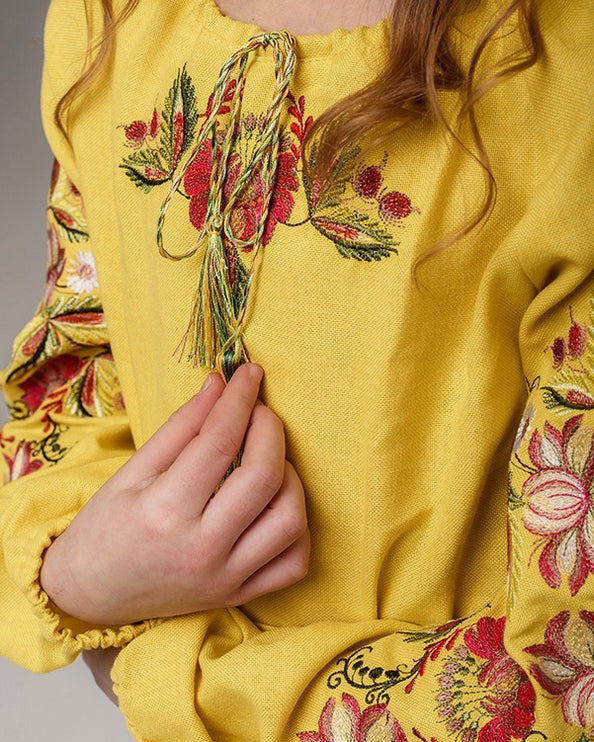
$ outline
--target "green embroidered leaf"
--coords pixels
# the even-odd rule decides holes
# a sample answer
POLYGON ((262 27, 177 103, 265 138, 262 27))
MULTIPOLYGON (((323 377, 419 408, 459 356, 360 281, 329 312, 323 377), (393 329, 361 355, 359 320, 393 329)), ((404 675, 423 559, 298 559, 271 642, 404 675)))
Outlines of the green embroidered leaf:
POLYGON ((120 166, 125 172, 132 182, 142 190, 148 192, 155 186, 168 181, 171 176, 168 166, 163 164, 160 152, 146 148, 132 153, 126 158, 125 158, 120 166))
POLYGON ((104 349, 100 349, 99 353, 90 359, 83 369, 71 383, 64 404, 69 413, 78 416, 106 417, 123 412, 123 405, 117 373, 112 355, 104 349))
POLYGON ((69 241, 78 243, 88 241, 89 237, 85 224, 71 214, 51 204, 48 208, 55 220, 58 234, 69 241))
POLYGON ((594 398, 580 389, 570 389, 564 394, 559 390, 548 386, 543 388, 543 399, 546 409, 552 409, 559 406, 575 410, 587 410, 594 409, 594 398))
POLYGON ((447 637, 455 631, 459 625, 468 620, 471 617, 463 617, 458 619, 454 619, 446 623, 431 630, 421 631, 401 631, 396 633, 404 637, 403 641, 407 643, 422 642, 427 644, 447 637))
POLYGON ((312 217, 311 223, 321 234, 335 243, 340 254, 344 257, 368 262, 377 261, 388 257, 393 253, 397 254, 396 243, 388 230, 365 214, 353 211, 342 210, 331 216, 320 215, 312 217))
MULTIPOLYGON (((347 145, 341 152, 333 164, 326 182, 323 186, 316 182, 310 183, 304 172, 303 178, 310 214, 315 214, 323 210, 331 209, 340 205, 348 185, 353 178, 357 158, 361 152, 361 147, 357 145, 347 145)), ((311 171, 315 171, 315 166, 319 150, 319 143, 315 142, 311 148, 309 160, 311 171)))
POLYGON ((510 511, 516 510, 524 505, 524 501, 521 495, 513 488, 511 471, 508 477, 508 507, 510 511))
POLYGON ((160 148, 167 162, 169 172, 172 173, 177 165, 181 156, 185 153, 192 142, 198 119, 198 115, 195 88, 185 66, 179 71, 177 77, 169 91, 162 113, 160 148))
POLYGON ((61 297, 31 320, 16 339, 11 360, 6 372, 7 382, 20 381, 30 375, 39 364, 50 358, 87 346, 101 346, 109 343, 103 311, 96 297, 91 296, 81 299, 77 296, 71 296, 67 298, 61 297))
POLYGON ((134 184, 147 194, 153 187, 160 185, 168 181, 170 177, 163 173, 146 168, 144 172, 141 172, 133 168, 120 165, 124 170, 126 174, 134 184), (155 177, 158 175, 162 177, 155 177))

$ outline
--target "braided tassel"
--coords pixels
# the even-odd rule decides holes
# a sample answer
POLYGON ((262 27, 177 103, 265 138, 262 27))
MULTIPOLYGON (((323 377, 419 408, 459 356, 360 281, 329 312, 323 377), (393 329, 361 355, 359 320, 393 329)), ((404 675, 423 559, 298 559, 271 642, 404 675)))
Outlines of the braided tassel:
POLYGON ((193 256, 200 247, 204 248, 192 315, 187 330, 176 352, 184 355, 188 346, 187 358, 191 363, 216 369, 227 381, 239 365, 249 360, 243 340, 243 329, 249 292, 258 258, 274 186, 278 161, 280 118, 295 64, 294 39, 285 31, 254 36, 225 63, 213 92, 212 109, 188 157, 174 181, 161 209, 158 227, 157 240, 160 254, 174 261, 193 256), (245 80, 245 71, 250 53, 269 46, 273 48, 276 84, 273 100, 264 118, 264 123, 248 162, 224 205, 223 196, 229 161, 233 151, 236 124, 240 119, 245 80), (163 234, 166 214, 171 200, 183 180, 188 168, 204 143, 209 137, 212 149, 212 168, 205 224, 194 245, 184 253, 174 254, 165 249, 163 234), (241 240, 232 233, 231 218, 234 208, 246 185, 259 170, 264 183, 264 194, 261 218, 253 235, 241 240), (246 249, 252 252, 252 258, 242 296, 234 298, 231 281, 230 260, 239 260, 239 252, 246 249), (232 100, 228 127, 221 144, 215 137, 217 121, 224 100, 234 73, 237 81, 232 100))

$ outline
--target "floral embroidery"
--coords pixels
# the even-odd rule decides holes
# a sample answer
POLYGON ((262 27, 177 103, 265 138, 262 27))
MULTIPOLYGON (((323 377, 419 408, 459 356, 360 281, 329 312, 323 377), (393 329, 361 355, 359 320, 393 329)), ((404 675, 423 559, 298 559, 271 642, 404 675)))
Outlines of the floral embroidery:
POLYGON ((7 382, 18 381, 32 369, 38 367, 43 361, 70 353, 81 348, 108 344, 108 340, 103 311, 95 296, 79 299, 75 296, 58 297, 50 306, 33 318, 16 340, 10 365, 7 374, 7 382))
POLYGON ((367 661, 374 648, 369 645, 356 650, 349 657, 340 659, 336 662, 340 669, 332 674, 328 680, 328 686, 333 689, 338 687, 344 682, 354 689, 366 690, 365 703, 390 703, 390 696, 388 690, 402 683, 407 683, 404 690, 410 694, 417 678, 423 675, 429 661, 436 661, 444 650, 450 650, 462 630, 461 626, 467 619, 452 620, 436 628, 418 632, 399 632, 407 643, 424 643, 423 654, 409 666, 403 663, 392 669, 387 669, 377 666, 371 668, 367 661))
MULTIPOLYGON (((89 238, 81 194, 55 160, 54 162, 48 200, 48 219, 50 228, 55 227, 58 235, 71 243, 87 242, 89 238)), ((52 257, 50 252, 49 266, 52 264, 52 257)))
POLYGON ((78 251, 75 258, 69 261, 68 276, 66 284, 75 294, 88 293, 92 293, 94 289, 98 288, 98 284, 94 260, 92 252, 78 251))
POLYGON ((25 475, 35 471, 43 466, 43 461, 36 459, 32 460, 32 443, 28 441, 21 441, 18 444, 12 458, 6 454, 2 454, 7 465, 7 469, 4 479, 4 484, 17 479, 25 475))
POLYGON ((93 256, 89 251, 80 250, 68 259, 68 246, 87 241, 88 235, 81 195, 56 162, 50 183, 48 214, 48 255, 45 291, 37 313, 16 339, 10 363, 4 372, 4 389, 12 420, 17 423, 35 415, 37 438, 24 440, 18 435, 0 437, 6 480, 11 481, 34 471, 47 464, 54 464, 66 455, 68 449, 62 441, 69 427, 57 417, 63 413, 75 416, 101 416, 121 413, 124 407, 109 343, 102 307, 95 293, 98 286, 93 256))
POLYGON ((343 693, 339 704, 334 698, 330 698, 325 705, 319 720, 317 732, 302 732, 297 735, 302 742, 407 742, 407 738, 398 722, 393 717, 385 704, 377 704, 366 707, 362 712, 356 699, 351 695, 343 693))
POLYGON ((528 450, 531 466, 524 464, 524 470, 531 472, 523 484, 521 500, 524 505, 523 522, 528 531, 538 537, 537 546, 542 548, 539 560, 540 574, 551 588, 558 588, 563 578, 567 580, 571 594, 575 595, 583 584, 589 572, 594 572, 594 509, 592 499, 592 490, 594 479, 594 431, 582 423, 584 416, 576 416, 567 421, 560 431, 546 421, 543 435, 536 430, 532 433, 528 450))
POLYGON ((482 617, 475 626, 464 632, 464 643, 456 647, 444 663, 437 681, 440 689, 435 698, 439 704, 438 717, 446 726, 447 731, 463 742, 509 742, 514 739, 524 739, 532 729, 534 722, 535 694, 528 676, 506 651, 503 641, 505 618, 482 617))
POLYGON ((192 142, 198 119, 195 89, 185 67, 178 73, 164 104, 161 116, 154 109, 150 123, 137 120, 128 125, 123 126, 127 146, 136 150, 123 160, 121 166, 129 177, 142 191, 149 192, 154 187, 170 180, 181 156, 186 152, 192 142))
POLYGON ((129 153, 119 165, 131 181, 145 193, 167 183, 168 187, 157 219, 156 242, 161 256, 177 261, 203 251, 189 324, 174 354, 186 357, 191 364, 215 368, 229 380, 237 366, 249 359, 243 334, 249 292, 260 247, 267 245, 279 224, 296 228, 308 223, 335 244, 341 256, 362 261, 378 261, 397 253, 395 237, 386 225, 397 226, 416 209, 405 194, 381 187, 387 155, 379 166, 361 163, 361 145, 353 143, 345 147, 334 159, 324 182, 311 182, 307 172, 314 172, 320 145, 314 142, 308 153, 308 168, 301 168, 308 213, 303 220, 290 223, 300 185, 299 170, 304 140, 314 120, 305 114, 305 97, 297 99, 288 91, 294 63, 294 44, 286 33, 253 37, 224 65, 203 113, 199 112, 194 84, 185 67, 179 71, 166 99, 161 115, 154 111, 150 120, 138 119, 121 126, 129 153), (276 87, 269 109, 261 117, 252 112, 239 115, 243 99, 245 62, 252 51, 269 46, 274 48, 276 87), (199 233, 191 248, 170 251, 164 223, 172 201, 182 196, 189 202, 189 221, 199 233), (279 120, 287 102, 288 130, 279 131, 279 120))
MULTIPOLYGON (((377 216, 387 223, 400 226, 401 221, 414 210, 408 197, 395 191, 390 192, 379 198, 375 186, 374 177, 369 173, 378 173, 378 190, 381 183, 381 166, 360 164, 361 146, 355 142, 345 147, 337 156, 331 166, 328 179, 323 185, 315 181, 310 183, 304 171, 303 179, 308 205, 309 216, 307 220, 323 235, 333 241, 343 257, 366 261, 381 260, 397 252, 397 245, 390 231, 378 221, 377 216), (363 203, 378 202, 377 215, 349 206, 350 202, 358 196, 363 203)), ((310 171, 315 170, 319 147, 315 141, 310 150, 310 171)))
POLYGON ((571 306, 569 312, 571 323, 566 337, 559 336, 544 351, 552 353, 553 367, 557 372, 550 385, 543 387, 543 399, 546 407, 550 409, 594 410, 594 296, 590 303, 590 316, 588 325, 576 321, 571 306))
MULTIPOLYGON (((375 714, 383 713, 384 727, 388 728, 388 705, 391 701, 388 690, 401 685, 406 695, 414 692, 415 684, 425 673, 430 663, 440 663, 438 673, 431 682, 435 684, 436 720, 443 725, 448 736, 457 742, 511 742, 544 735, 534 730, 535 693, 528 675, 506 650, 504 643, 505 617, 496 618, 484 616, 468 626, 468 619, 457 619, 430 630, 414 632, 399 632, 405 643, 422 644, 423 650, 419 658, 407 664, 406 659, 390 670, 369 663, 374 647, 366 646, 337 661, 340 669, 329 676, 327 685, 335 689, 345 682, 354 690, 365 691, 365 702, 375 714)), ((307 742, 324 742, 328 740, 363 739, 355 722, 360 716, 359 706, 352 695, 344 693, 340 707, 335 699, 330 698, 321 715, 317 732, 301 733, 299 737, 307 742), (349 732, 352 736, 333 736, 338 728, 349 732)), ((429 741, 418 729, 412 728, 413 737, 424 742, 438 742, 433 736, 429 741)), ((377 739, 394 739, 388 736, 377 739)))
POLYGON ((56 225, 52 224, 48 229, 47 236, 48 255, 46 277, 45 290, 41 305, 42 308, 47 307, 50 303, 58 282, 64 269, 65 263, 65 250, 60 243, 56 225))
POLYGON ((524 650, 535 659, 529 670, 546 692, 561 699, 562 714, 567 723, 585 730, 588 739, 594 738, 594 613, 582 609, 577 616, 570 616, 569 610, 560 613, 548 621, 543 644, 532 646, 524 650))
MULTIPOLYGON (((367 261, 379 260, 397 252, 393 235, 381 223, 399 226, 415 209, 406 195, 398 191, 382 188, 387 155, 379 165, 360 163, 361 146, 355 144, 347 146, 333 164, 328 182, 323 186, 302 178, 308 205, 308 217, 297 224, 288 223, 295 204, 295 194, 300 188, 298 168, 302 155, 302 143, 314 120, 305 114, 305 97, 297 98, 288 93, 289 130, 281 137, 275 185, 262 240, 264 246, 269 242, 278 224, 297 226, 308 223, 333 242, 344 257, 367 261), (376 216, 349 205, 354 199, 375 205, 376 216)), ((155 109, 149 122, 139 119, 122 126, 126 146, 135 150, 123 159, 121 166, 134 185, 146 192, 173 179, 176 169, 196 134, 198 121, 207 119, 212 112, 213 96, 209 99, 205 113, 198 113, 194 83, 184 67, 178 74, 169 92, 160 117, 155 109)), ((207 139, 195 155, 185 174, 182 195, 189 199, 189 219, 198 231, 203 230, 211 181, 213 144, 207 139)), ((261 173, 256 172, 243 191, 231 217, 232 232, 241 240, 254 233, 262 215, 264 188, 261 173)), ((225 181, 225 198, 229 197, 244 170, 249 153, 265 123, 253 113, 246 113, 235 130, 235 147, 225 181)), ((234 79, 228 83, 219 113, 221 117, 228 113, 238 83, 234 79)), ((221 141, 226 132, 222 119, 217 127, 217 140, 221 141)), ((310 153, 310 167, 315 166, 318 148, 313 146, 310 153)), ((236 261, 238 257, 230 253, 229 260, 236 261)))

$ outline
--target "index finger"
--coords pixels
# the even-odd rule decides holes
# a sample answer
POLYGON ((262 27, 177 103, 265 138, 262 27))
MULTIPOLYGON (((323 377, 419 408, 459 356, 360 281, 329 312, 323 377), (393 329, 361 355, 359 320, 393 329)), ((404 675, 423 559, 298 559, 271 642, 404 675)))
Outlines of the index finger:
POLYGON ((172 465, 161 477, 163 497, 169 500, 175 511, 189 518, 195 517, 200 514, 217 486, 239 452, 256 402, 263 373, 262 368, 255 364, 245 364, 236 371, 204 422, 198 436, 188 443, 172 465))

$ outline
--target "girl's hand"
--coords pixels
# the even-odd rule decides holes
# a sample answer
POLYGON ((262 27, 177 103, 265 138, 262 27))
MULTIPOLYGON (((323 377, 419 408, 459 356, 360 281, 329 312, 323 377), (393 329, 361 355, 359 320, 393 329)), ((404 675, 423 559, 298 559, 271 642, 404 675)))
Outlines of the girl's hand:
POLYGON ((83 660, 90 669, 97 685, 109 699, 118 707, 119 701, 113 690, 113 683, 111 679, 111 670, 118 655, 121 650, 114 648, 99 649, 87 650, 82 652, 83 660))
POLYGON ((120 625, 148 618, 169 616, 244 603, 302 580, 308 569, 309 541, 303 487, 293 467, 285 459, 284 427, 277 416, 257 400, 263 371, 258 365, 248 364, 239 368, 226 387, 221 377, 212 373, 198 395, 181 407, 84 506, 66 530, 46 551, 41 572, 42 587, 59 609, 75 617, 95 624, 120 625), (232 472, 216 494, 212 495, 244 443, 241 466, 232 472))

